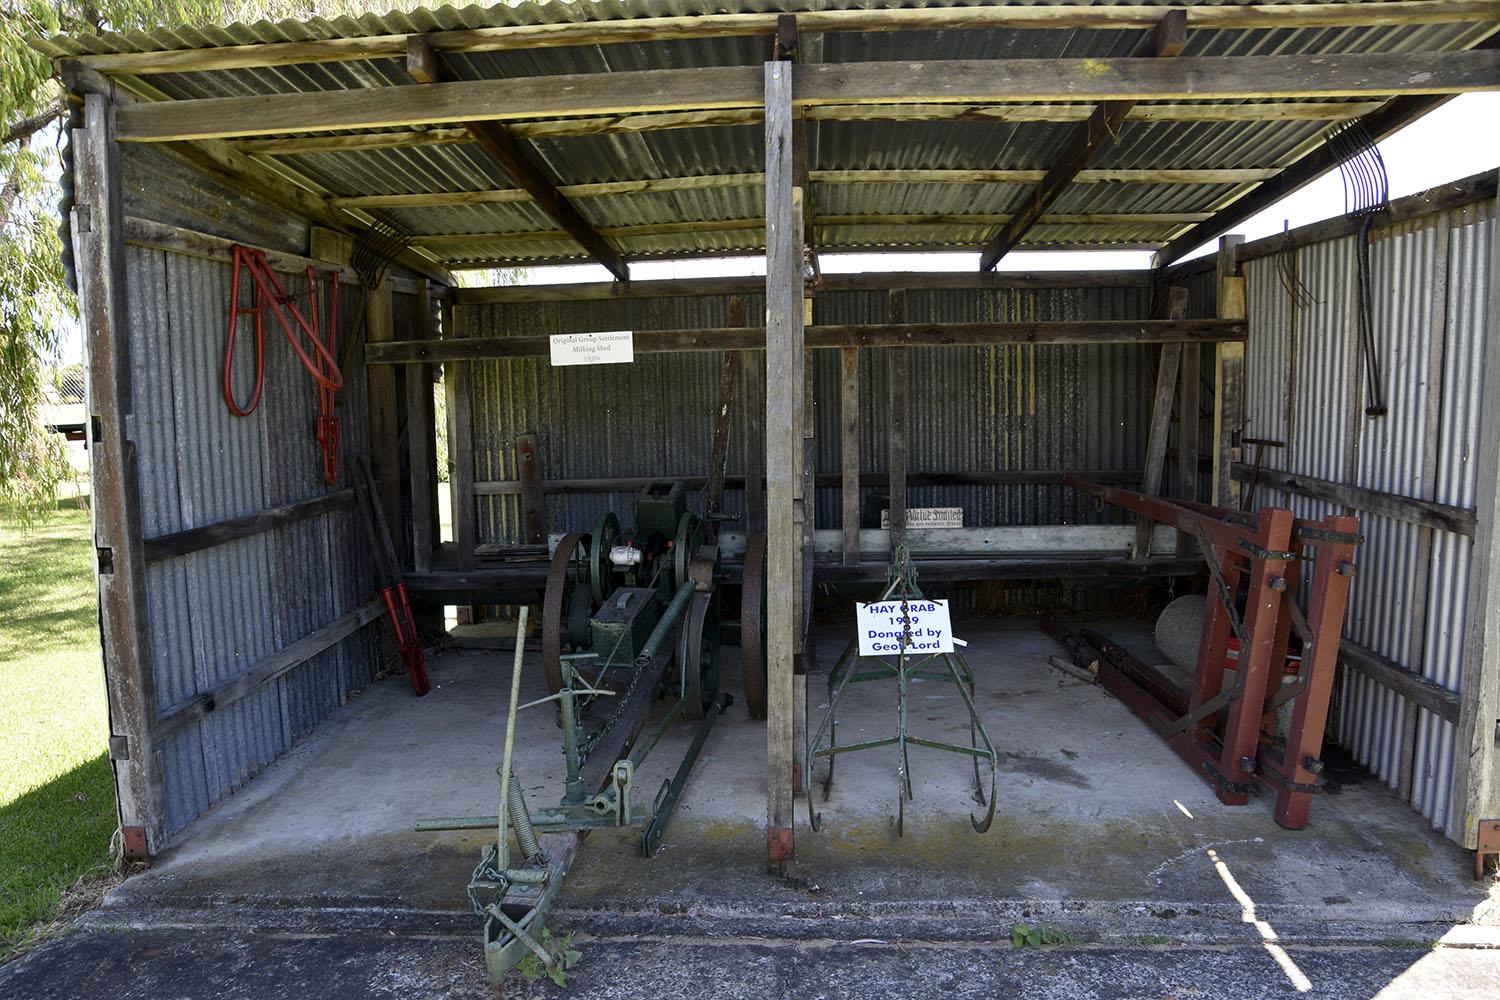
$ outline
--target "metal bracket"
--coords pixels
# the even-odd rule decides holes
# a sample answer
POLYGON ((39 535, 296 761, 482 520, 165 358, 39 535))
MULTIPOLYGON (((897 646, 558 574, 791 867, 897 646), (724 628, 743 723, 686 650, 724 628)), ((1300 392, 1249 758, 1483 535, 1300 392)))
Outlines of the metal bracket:
POLYGON ((1484 879, 1487 855, 1500 855, 1500 819, 1483 819, 1478 822, 1475 855, 1475 880, 1484 879))

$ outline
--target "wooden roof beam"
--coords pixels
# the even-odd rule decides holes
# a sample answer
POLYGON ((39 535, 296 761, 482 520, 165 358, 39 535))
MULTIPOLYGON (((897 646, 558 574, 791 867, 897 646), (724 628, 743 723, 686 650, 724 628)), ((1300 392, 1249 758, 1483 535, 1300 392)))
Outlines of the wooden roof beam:
MULTIPOLYGON (((803 32, 882 32, 886 31, 1075 29, 1136 30, 1152 27, 1161 16, 1161 7, 1147 4, 1012 6, 1008 5, 811 11, 798 14, 803 32)), ((427 38, 438 51, 453 53, 584 45, 629 44, 667 40, 775 34, 776 13, 652 17, 549 24, 532 24, 433 32, 427 38)), ((1477 22, 1500 18, 1500 0, 1385 0, 1381 2, 1196 5, 1187 13, 1193 30, 1358 27, 1477 22)), ((390 35, 119 53, 85 54, 77 58, 102 73, 138 75, 189 72, 403 57, 408 35, 390 35)))
MULTIPOLYGON (((1085 121, 1093 109, 1069 104, 966 105, 957 103, 937 105, 826 105, 807 108, 808 121, 951 121, 977 123, 1043 123, 1085 121)), ((1241 122, 1297 120, 1344 121, 1378 109, 1381 101, 1276 102, 1246 104, 1198 103, 1137 105, 1125 120, 1168 122, 1241 122)), ((508 126, 513 136, 524 139, 555 138, 709 127, 759 125, 763 119, 759 108, 738 108, 705 112, 682 112, 514 122, 508 126)), ((464 128, 440 127, 408 130, 246 139, 232 143, 241 151, 253 155, 289 155, 473 143, 473 138, 464 128)))
MULTIPOLYGON (((1096 108, 1084 128, 1032 192, 1028 203, 981 251, 980 271, 991 270, 1016 246, 1107 142, 1113 141, 1135 102, 1129 101, 1106 101, 1096 108)), ((1179 8, 1167 12, 1156 25, 1151 35, 1134 54, 1139 57, 1168 58, 1178 56, 1186 45, 1187 13, 1179 8)))
MULTIPOLYGON (((1476 51, 1347 54, 1307 56, 966 60, 804 65, 799 68, 794 99, 799 106, 1038 102, 1394 96, 1500 90, 1500 52, 1476 51)), ((631 71, 144 103, 118 109, 119 140, 154 142, 358 129, 598 115, 761 107, 763 100, 760 66, 631 71)))
MULTIPOLYGON (((541 210, 551 218, 595 260, 621 281, 629 281, 629 267, 617 249, 574 207, 510 132, 501 124, 489 122, 469 122, 464 126, 473 139, 497 166, 519 186, 541 210)), ((406 72, 419 84, 430 85, 454 82, 455 78, 441 57, 424 36, 412 36, 407 39, 406 56, 406 72)))

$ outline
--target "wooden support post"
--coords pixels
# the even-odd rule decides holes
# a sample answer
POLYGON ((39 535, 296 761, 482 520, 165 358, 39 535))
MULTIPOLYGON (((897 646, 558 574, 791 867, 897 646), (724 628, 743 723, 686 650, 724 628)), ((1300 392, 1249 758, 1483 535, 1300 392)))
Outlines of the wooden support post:
MULTIPOLYGON (((1468 849, 1476 848, 1479 822, 1500 818, 1500 667, 1500 617, 1493 612, 1500 584, 1500 565, 1500 350, 1491 349, 1485 350, 1475 490, 1478 512, 1473 548, 1472 572, 1467 598, 1460 692, 1464 692, 1457 737, 1453 779, 1452 810, 1447 829, 1468 849)), ((1489 331, 1500 331, 1500 229, 1492 239, 1488 315, 1489 331)))
MULTIPOLYGON (((395 546, 398 566, 403 563, 406 534, 402 520, 400 417, 395 371, 381 372, 381 365, 367 368, 370 450, 373 469, 390 534, 395 546)), ((366 308, 367 341, 371 343, 388 342, 394 340, 393 325, 392 293, 388 279, 371 291, 366 308)))
POLYGON ((845 348, 840 350, 841 366, 841 433, 842 561, 845 566, 859 564, 860 494, 859 484, 860 464, 860 445, 859 394, 860 380, 858 348, 845 348))
POLYGON ((126 433, 132 407, 130 311, 127 302, 120 159, 113 128, 113 109, 107 97, 91 93, 85 97, 84 128, 74 130, 76 196, 71 218, 86 344, 89 412, 94 429, 89 442, 100 633, 109 705, 110 749, 126 857, 142 858, 161 850, 166 838, 166 808, 160 754, 155 744, 156 698, 145 583, 146 579, 136 453, 126 433))
MULTIPOLYGON (((408 431, 407 435, 412 519, 412 567, 417 572, 431 571, 437 529, 435 446, 435 413, 431 364, 407 367, 406 376, 408 431)), ((433 304, 429 282, 423 279, 418 284, 413 335, 420 340, 433 340, 435 333, 432 314, 433 304)))
MULTIPOLYGON (((805 350, 805 338, 799 337, 797 349, 803 360, 802 393, 799 408, 802 440, 798 500, 801 515, 801 544, 798 554, 798 638, 797 655, 794 660, 794 788, 794 794, 801 794, 807 773, 807 727, 806 708, 808 675, 815 670, 816 649, 812 636, 812 613, 814 593, 815 543, 817 526, 814 374, 813 355, 805 350)), ((805 190, 799 183, 795 188, 794 206, 801 231, 805 234, 806 230, 801 224, 805 190)), ((803 330, 813 322, 813 298, 804 291, 803 306, 803 330)), ((794 152, 805 134, 801 129, 794 131, 794 152)), ((808 260, 805 244, 803 262, 808 260)))
POLYGON ((795 604, 798 553, 801 537, 796 498, 798 456, 802 448, 799 399, 803 376, 802 356, 803 298, 801 235, 793 170, 792 65, 774 61, 764 65, 766 172, 767 319, 766 376, 767 582, 767 663, 768 715, 767 830, 769 863, 780 867, 793 857, 794 705, 793 661, 799 614, 795 604))
MULTIPOLYGON (((907 427, 908 373, 906 347, 890 348, 887 353, 889 392, 888 428, 889 520, 891 551, 893 560, 906 531, 907 491, 907 427)), ((905 293, 898 290, 891 292, 889 297, 890 323, 906 323, 905 293)))
MULTIPOLYGON (((476 513, 474 487, 474 459, 472 437, 471 363, 459 361, 445 364, 445 382, 449 427, 448 441, 451 514, 459 568, 470 571, 475 567, 476 513)), ((462 336, 467 325, 467 310, 462 306, 453 308, 455 336, 462 336)))
MULTIPOLYGON (((1183 345, 1179 343, 1161 345, 1156 382, 1151 413, 1141 492, 1150 495, 1159 495, 1161 491, 1173 405, 1177 385, 1183 345)), ((1137 514, 1133 558, 1139 561, 1149 558, 1153 523, 1149 518, 1137 514)), ((1174 286, 1167 290, 1165 310, 1169 318, 1180 319, 1185 317, 1188 295, 1186 287, 1174 286)))
MULTIPOLYGON (((1178 498, 1199 502, 1198 482, 1199 474, 1201 425, 1201 390, 1202 352, 1199 344, 1184 344, 1180 365, 1179 411, 1177 456, 1178 476, 1178 498)), ((1178 531, 1178 555, 1188 555, 1195 551, 1196 541, 1188 532, 1178 531)))
MULTIPOLYGON (((1231 474, 1233 464, 1239 460, 1243 413, 1244 363, 1245 351, 1243 342, 1221 342, 1215 346, 1215 392, 1213 416, 1213 435, 1211 504, 1238 509, 1240 488, 1231 474)), ((1220 319, 1244 320, 1246 316, 1246 296, 1245 281, 1235 257, 1236 248, 1245 241, 1243 235, 1225 235, 1220 241, 1217 269, 1217 314, 1220 319)))
POLYGON ((529 432, 518 436, 516 441, 518 472, 521 488, 520 500, 521 504, 522 544, 547 544, 547 533, 540 457, 536 435, 529 432))

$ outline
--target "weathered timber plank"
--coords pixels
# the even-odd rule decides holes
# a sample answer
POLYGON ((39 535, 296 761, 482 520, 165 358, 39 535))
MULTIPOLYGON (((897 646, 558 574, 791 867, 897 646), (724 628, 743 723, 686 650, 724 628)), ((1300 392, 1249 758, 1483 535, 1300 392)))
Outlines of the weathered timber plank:
MULTIPOLYGON (((799 12, 801 30, 809 33, 1000 29, 1012 30, 1077 28, 1119 30, 1149 28, 1160 19, 1160 7, 1143 4, 1026 7, 1006 5, 873 10, 854 9, 799 12)), ((754 12, 526 24, 430 32, 424 36, 434 49, 455 53, 567 46, 626 44, 671 40, 774 34, 778 14, 754 12)), ((153 51, 82 55, 79 60, 101 72, 142 75, 402 57, 410 35, 386 35, 153 51)), ((1464 22, 1500 18, 1500 4, 1492 0, 1399 0, 1351 5, 1321 3, 1201 6, 1187 12, 1193 29, 1355 27, 1464 22)))
MULTIPOLYGON (((1243 321, 1198 320, 1070 321, 1031 323, 869 324, 809 326, 806 330, 805 344, 808 349, 957 346, 1009 343, 1047 344, 1160 343, 1181 342, 1212 343, 1243 340, 1246 328, 1243 321)), ((547 336, 532 337, 474 338, 432 342, 412 341, 368 344, 365 359, 370 365, 382 365, 547 356, 550 350, 547 336)), ((763 350, 766 334, 761 328, 745 327, 713 330, 646 330, 634 332, 635 353, 652 353, 705 350, 763 350)))
POLYGON ((1281 490, 1350 507, 1355 510, 1377 514, 1436 529, 1472 537, 1475 531, 1476 513, 1470 509, 1402 496, 1264 468, 1257 470, 1248 464, 1238 463, 1233 466, 1233 477, 1241 483, 1257 482, 1261 487, 1281 490))
POLYGON ((799 614, 795 599, 798 588, 798 551, 802 535, 796 518, 797 458, 803 447, 797 396, 802 380, 803 284, 800 218, 797 211, 793 156, 793 67, 787 62, 768 62, 761 71, 766 112, 765 142, 766 206, 766 403, 765 414, 767 505, 767 826, 768 862, 779 866, 793 857, 793 801, 795 750, 794 656, 799 614))
MULTIPOLYGON (((1022 100, 1075 101, 1392 96, 1500 90, 1500 51, 1472 50, 1454 52, 1370 53, 1311 56, 1183 57, 1164 61, 1123 58, 1039 60, 1025 59, 807 65, 800 68, 795 100, 798 105, 850 104, 981 103, 1022 100)), ((265 96, 212 98, 134 104, 119 109, 117 123, 120 140, 161 142, 285 133, 589 115, 756 107, 764 95, 757 67, 711 67, 458 82, 265 96)))
POLYGON ((266 532, 281 526, 353 506, 354 496, 352 489, 344 488, 331 493, 283 506, 147 539, 143 543, 143 557, 147 563, 172 558, 266 532))
POLYGON ((250 666, 243 675, 195 695, 192 700, 169 710, 160 717, 157 730, 163 737, 171 734, 213 712, 231 705, 339 642, 380 617, 385 611, 383 602, 376 598, 331 623, 250 666))

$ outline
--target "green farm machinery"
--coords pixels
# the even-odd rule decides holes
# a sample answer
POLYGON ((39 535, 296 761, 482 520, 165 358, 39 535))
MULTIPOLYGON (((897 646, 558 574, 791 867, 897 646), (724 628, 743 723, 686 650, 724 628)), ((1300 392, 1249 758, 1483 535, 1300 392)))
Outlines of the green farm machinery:
MULTIPOLYGON (((552 553, 542 606, 542 660, 548 694, 523 705, 519 699, 527 610, 521 611, 500 777, 500 809, 497 816, 424 820, 418 829, 494 829, 497 835, 473 873, 467 892, 477 914, 483 918, 486 967, 495 981, 529 953, 551 964, 539 933, 585 832, 602 827, 640 828, 642 855, 654 854, 714 723, 732 705, 731 695, 719 691, 721 567, 716 502, 708 501, 706 514, 689 511, 682 482, 651 481, 636 494, 634 528, 624 529, 614 512, 601 516, 591 533, 564 534, 552 553), (520 709, 553 704, 561 731, 566 774, 559 802, 550 808, 530 810, 513 766, 516 717, 520 709), (637 771, 675 724, 686 719, 698 724, 675 769, 646 804, 636 800, 637 771)), ((745 562, 739 639, 753 669, 764 677, 763 650, 764 538, 750 537, 745 562)))

